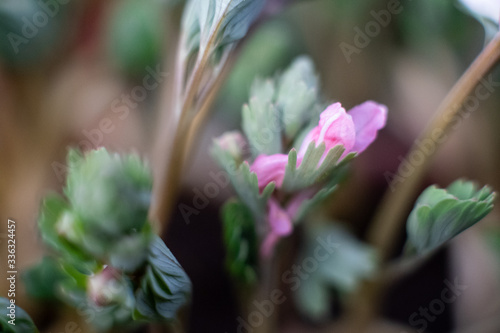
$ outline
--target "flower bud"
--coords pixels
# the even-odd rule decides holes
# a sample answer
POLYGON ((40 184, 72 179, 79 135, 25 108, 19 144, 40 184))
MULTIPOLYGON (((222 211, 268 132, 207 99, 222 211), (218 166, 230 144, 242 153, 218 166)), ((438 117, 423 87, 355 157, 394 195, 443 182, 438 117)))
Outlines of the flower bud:
POLYGON ((238 131, 230 131, 232 132, 227 132, 222 135, 214 140, 215 144, 219 145, 222 149, 228 153, 235 161, 240 162, 243 160, 247 143, 245 139, 242 134, 238 131))
POLYGON ((125 300, 128 293, 128 287, 120 272, 111 266, 108 266, 99 273, 93 276, 88 279, 87 291, 89 299, 96 305, 101 307, 120 303, 125 300))

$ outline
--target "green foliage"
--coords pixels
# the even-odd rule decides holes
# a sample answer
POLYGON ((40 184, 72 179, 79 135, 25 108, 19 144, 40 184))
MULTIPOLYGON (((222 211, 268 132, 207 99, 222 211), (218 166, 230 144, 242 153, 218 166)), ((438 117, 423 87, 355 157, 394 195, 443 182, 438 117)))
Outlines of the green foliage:
POLYGON ((344 229, 331 223, 318 224, 308 223, 305 234, 304 245, 298 260, 297 265, 307 264, 309 268, 313 265, 309 262, 315 262, 317 268, 310 272, 308 268, 308 277, 302 280, 299 288, 294 295, 299 310, 315 321, 326 320, 331 308, 333 296, 331 290, 336 289, 342 294, 353 292, 361 280, 369 277, 376 271, 377 259, 374 249, 359 241, 344 229))
POLYGON ((415 252, 421 254, 433 250, 475 224, 488 214, 493 209, 493 202, 496 194, 487 186, 479 189, 477 184, 467 181, 457 180, 446 189, 440 189, 435 186, 428 187, 419 197, 408 219, 407 224, 408 241, 406 246, 409 253, 415 252))
POLYGON ((4 0, 0 2, 0 58, 8 65, 23 70, 30 69, 48 60, 59 50, 58 45, 68 30, 63 28, 68 22, 68 14, 72 3, 64 4, 58 4, 57 10, 55 14, 49 14, 40 6, 40 2, 33 0, 4 0), (47 19, 42 26, 43 15, 46 15, 47 19))
POLYGON ((226 265, 231 275, 238 280, 246 284, 254 284, 257 280, 257 276, 256 272, 258 263, 258 243, 253 216, 249 210, 242 202, 235 200, 227 201, 222 209, 223 229, 223 237, 226 248, 226 265))
POLYGON ((153 67, 160 61, 163 44, 166 35, 164 22, 165 18, 165 14, 163 6, 160 2, 151 0, 125 0, 117 3, 117 8, 113 13, 108 24, 108 48, 112 61, 128 74, 135 76, 142 75, 147 67, 153 67))
POLYGON ((151 177, 149 171, 136 154, 121 158, 118 154, 109 154, 104 148, 87 153, 85 157, 73 149, 68 156, 69 173, 64 191, 69 202, 55 195, 49 196, 44 202, 39 224, 44 240, 50 245, 61 252, 66 259, 79 266, 80 270, 90 272, 96 268, 97 263, 107 262, 114 266, 127 272, 133 272, 143 264, 151 235, 151 228, 147 221, 147 215, 151 193, 151 177))
POLYGON ((22 277, 26 290, 27 294, 38 300, 45 301, 56 301, 58 300, 57 296, 59 292, 58 288, 61 282, 67 275, 62 270, 59 263, 51 257, 46 256, 36 266, 32 267, 25 272, 22 277))
POLYGON ((185 54, 191 54, 197 51, 203 53, 208 46, 212 38, 216 40, 214 49, 236 41, 244 37, 250 25, 256 18, 265 4, 265 0, 190 0, 186 5, 182 22, 182 30, 186 37, 185 44, 185 54))
POLYGON ((151 195, 152 179, 148 168, 141 161, 138 155, 133 154, 123 157, 117 154, 110 154, 103 148, 89 152, 85 157, 73 149, 69 154, 69 166, 70 170, 64 192, 77 215, 91 228, 106 235, 140 230, 146 224, 151 195))
POLYGON ((261 221, 264 217, 267 207, 267 202, 275 188, 275 184, 271 183, 266 186, 260 194, 258 184, 258 180, 256 174, 251 172, 248 162, 238 163, 230 153, 226 150, 215 140, 212 149, 212 155, 219 165, 224 168, 228 175, 235 190, 242 201, 251 211, 256 221, 261 221))
POLYGON ((37 333, 39 332, 29 315, 21 308, 15 304, 11 305, 12 304, 9 299, 1 297, 0 300, 0 332, 5 333, 37 333), (10 309, 14 305, 15 310, 15 319, 12 323, 16 324, 14 325, 9 323, 14 317, 10 317, 10 309))
POLYGON ((191 284, 188 277, 174 256, 159 237, 155 237, 150 246, 147 262, 146 272, 141 282, 140 287, 136 294, 136 304, 134 314, 134 318, 138 319, 171 320, 175 317, 178 310, 182 306, 189 300, 191 292, 191 284))
POLYGON ((221 93, 224 97, 222 101, 227 107, 220 110, 226 113, 225 115, 232 117, 239 117, 233 110, 240 107, 248 98, 248 93, 251 87, 255 77, 266 77, 270 76, 278 69, 285 68, 301 51, 301 47, 294 30, 294 26, 287 21, 281 20, 275 18, 260 25, 244 45, 221 93))
POLYGON ((319 96, 319 83, 315 71, 314 64, 310 58, 303 56, 296 59, 285 73, 280 77, 277 92, 276 100, 277 104, 284 114, 283 120, 285 135, 290 140, 296 136, 302 128, 304 124, 310 120, 312 113, 321 111, 317 108, 317 103, 319 96))
POLYGON ((151 178, 149 170, 136 155, 122 156, 110 154, 103 148, 83 155, 73 150, 68 155, 69 170, 65 190, 66 198, 53 194, 44 200, 39 221, 40 230, 44 241, 54 249, 59 257, 58 261, 46 259, 37 267, 28 272, 25 277, 28 289, 42 297, 50 293, 56 294, 64 301, 76 307, 84 307, 93 314, 92 321, 97 329, 104 331, 120 325, 130 325, 137 310, 141 319, 154 320, 173 320, 177 310, 187 300, 191 287, 189 279, 161 239, 155 236, 147 219, 147 214, 151 193, 151 178), (146 311, 145 304, 154 304, 154 312, 146 311), (53 281, 48 281, 47 274, 52 274, 53 281))
POLYGON ((249 103, 243 106, 242 115, 242 128, 249 141, 253 157, 262 154, 270 155, 283 152, 287 145, 293 142, 293 140, 303 128, 305 124, 311 121, 320 111, 318 100, 319 86, 312 62, 309 58, 303 56, 296 59, 285 72, 274 79, 256 79, 251 87, 249 103))
MULTIPOLYGON (((286 168, 285 176, 283 182, 283 189, 290 192, 306 188, 319 183, 324 182, 331 177, 333 173, 338 166, 337 164, 344 150, 343 145, 338 145, 329 150, 323 161, 321 161, 326 145, 322 143, 315 147, 315 142, 311 142, 308 147, 301 163, 297 168, 297 153, 295 149, 291 150, 288 156, 288 164, 286 168)), ((350 153, 342 159, 342 164, 346 163, 356 155, 355 153, 350 153)))
POLYGON ((273 80, 256 80, 253 85, 250 94, 250 99, 249 103, 243 106, 242 113, 242 128, 247 137, 254 156, 261 154, 271 155, 279 153, 283 150, 281 141, 282 121, 282 114, 274 102, 275 98, 275 88, 273 80))

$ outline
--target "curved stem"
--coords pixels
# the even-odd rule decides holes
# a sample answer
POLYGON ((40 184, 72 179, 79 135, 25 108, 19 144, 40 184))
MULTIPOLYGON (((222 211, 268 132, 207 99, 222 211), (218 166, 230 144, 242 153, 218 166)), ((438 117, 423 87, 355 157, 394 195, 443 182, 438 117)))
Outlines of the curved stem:
MULTIPOLYGON (((396 174, 389 190, 386 193, 370 227, 368 234, 368 240, 379 252, 382 262, 387 261, 393 253, 404 225, 404 217, 418 191, 418 187, 427 170, 434 155, 442 143, 446 141, 448 133, 455 128, 454 124, 460 116, 461 107, 466 99, 473 90, 500 59, 500 32, 495 37, 485 48, 458 81, 440 105, 432 122, 415 142, 432 142, 433 149, 428 149, 426 153, 420 152, 424 157, 424 162, 414 167, 414 171, 406 177, 400 169, 396 174)), ((376 309, 385 286, 384 279, 379 278, 372 281, 366 282, 361 288, 360 292, 355 295, 345 317, 352 322, 354 328, 351 332, 360 332, 366 329, 369 323, 376 315, 376 309), (360 312, 358 308, 363 304, 360 312)), ((421 148, 415 143, 407 156, 412 156, 415 152, 419 152, 421 148)))

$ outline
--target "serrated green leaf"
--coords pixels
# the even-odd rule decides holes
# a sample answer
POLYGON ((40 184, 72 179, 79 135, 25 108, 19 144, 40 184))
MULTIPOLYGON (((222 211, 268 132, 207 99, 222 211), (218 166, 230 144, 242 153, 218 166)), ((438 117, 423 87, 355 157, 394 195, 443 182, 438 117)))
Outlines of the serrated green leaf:
POLYGON ((407 227, 408 239, 406 247, 410 252, 413 250, 420 254, 433 250, 456 236, 482 219, 492 210, 495 193, 487 186, 479 189, 476 183, 459 180, 452 184, 446 189, 440 189, 435 186, 431 186, 426 189, 417 200, 414 208, 410 214, 407 223, 407 227))
POLYGON ((304 55, 296 59, 278 80, 278 84, 276 101, 279 109, 283 111, 283 121, 285 134, 290 141, 296 136, 303 126, 311 117, 311 113, 317 111, 319 115, 319 108, 315 107, 319 97, 319 83, 317 78, 312 60, 304 55))
POLYGON ((282 114, 279 108, 277 108, 274 102, 275 96, 275 89, 274 82, 270 80, 263 81, 257 79, 252 86, 249 104, 243 106, 242 113, 242 127, 245 134, 248 139, 253 157, 262 154, 270 155, 282 152, 282 114))
POLYGON ((252 284, 256 282, 257 278, 256 272, 258 261, 258 250, 256 228, 251 211, 242 203, 236 200, 232 200, 225 203, 222 209, 223 231, 223 237, 226 248, 226 266, 233 277, 246 284, 252 284))
POLYGON ((337 164, 344 150, 343 145, 338 145, 329 150, 323 161, 321 160, 325 150, 325 145, 322 141, 316 148, 315 142, 311 142, 308 147, 300 165, 297 168, 297 153, 295 149, 292 149, 289 154, 289 160, 286 169, 282 187, 286 191, 291 192, 303 189, 322 182, 326 182, 333 174, 336 169, 346 163, 355 156, 355 153, 351 153, 344 157, 341 163, 337 164))
POLYGON ((69 169, 66 186, 64 190, 73 210, 84 222, 86 230, 92 230, 99 234, 110 238, 119 237, 134 230, 140 230, 146 223, 151 194, 152 178, 148 167, 140 160, 139 156, 129 155, 122 156, 116 153, 110 153, 104 148, 90 151, 83 156, 78 156, 78 152, 70 151, 68 161, 69 169))
POLYGON ((148 261, 146 272, 141 281, 140 288, 136 293, 136 302, 134 314, 134 319, 139 319, 169 321, 174 319, 179 309, 189 300, 191 292, 191 283, 188 277, 176 259, 167 247, 161 238, 156 237, 151 243, 149 250, 148 261))
MULTIPOLYGON (((12 304, 9 299, 2 297, 0 299, 0 331, 3 333, 39 333, 30 316, 21 308, 14 303, 12 304), (14 306, 14 312, 13 317, 10 317, 11 310, 12 309, 8 308, 14 306)), ((15 299, 13 299, 15 303, 15 299)))
POLYGON ((258 185, 258 180, 256 174, 250 171, 249 163, 245 162, 238 164, 230 154, 216 143, 212 147, 211 153, 220 166, 225 169, 235 190, 240 198, 252 212, 253 215, 256 221, 260 221, 263 218, 267 208, 267 202, 275 188, 275 183, 271 182, 265 187, 261 194, 258 185))

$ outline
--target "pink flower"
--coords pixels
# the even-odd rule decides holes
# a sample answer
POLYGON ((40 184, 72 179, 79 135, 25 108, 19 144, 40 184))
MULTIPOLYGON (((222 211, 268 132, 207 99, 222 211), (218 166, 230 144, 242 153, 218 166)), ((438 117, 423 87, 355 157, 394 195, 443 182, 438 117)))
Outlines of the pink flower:
POLYGON ((264 257, 269 257, 273 252, 275 246, 279 239, 292 233, 293 227, 292 221, 290 217, 284 209, 278 203, 275 198, 270 198, 268 205, 268 220, 270 231, 264 240, 261 246, 261 255, 264 257))
POLYGON ((264 189, 269 183, 273 181, 276 183, 276 187, 281 187, 285 173, 286 166, 288 163, 288 156, 284 154, 280 154, 268 155, 260 154, 255 160, 251 166, 249 170, 257 174, 258 184, 260 190, 264 189))
POLYGON ((305 138, 299 150, 298 156, 303 157, 311 141, 315 142, 316 146, 323 142, 324 142, 326 146, 325 155, 332 148, 340 144, 344 146, 347 153, 354 146, 356 134, 354 124, 351 116, 342 108, 340 103, 334 103, 321 113, 320 118, 319 125, 312 129, 305 138))
POLYGON ((303 157, 310 143, 314 141, 317 147, 321 142, 325 143, 326 148, 323 159, 330 149, 340 144, 344 146, 345 150, 342 156, 344 156, 351 152, 361 153, 375 140, 378 130, 385 126, 387 115, 387 108, 383 105, 370 101, 364 103, 353 108, 347 113, 340 103, 334 103, 321 113, 320 118, 319 125, 312 129, 306 136, 299 151, 298 156, 303 157))
POLYGON ((353 120, 356 132, 356 140, 354 146, 351 151, 360 153, 366 149, 376 138, 378 130, 382 129, 385 126, 387 118, 387 106, 371 101, 367 101, 353 108, 349 112, 353 120))

